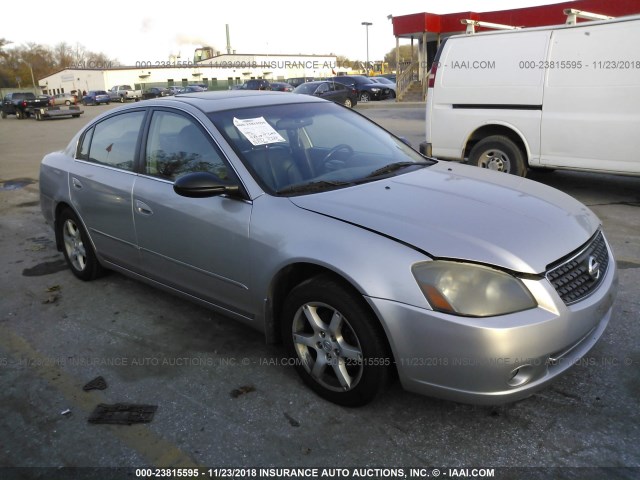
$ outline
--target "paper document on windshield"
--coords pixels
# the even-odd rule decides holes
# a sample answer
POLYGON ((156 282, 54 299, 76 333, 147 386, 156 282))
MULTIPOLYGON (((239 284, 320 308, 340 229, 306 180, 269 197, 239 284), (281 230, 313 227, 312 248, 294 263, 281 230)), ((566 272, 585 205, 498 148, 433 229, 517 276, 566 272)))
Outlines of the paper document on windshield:
POLYGON ((263 145, 287 141, 262 117, 247 119, 238 119, 234 117, 233 122, 236 127, 254 146, 263 145))

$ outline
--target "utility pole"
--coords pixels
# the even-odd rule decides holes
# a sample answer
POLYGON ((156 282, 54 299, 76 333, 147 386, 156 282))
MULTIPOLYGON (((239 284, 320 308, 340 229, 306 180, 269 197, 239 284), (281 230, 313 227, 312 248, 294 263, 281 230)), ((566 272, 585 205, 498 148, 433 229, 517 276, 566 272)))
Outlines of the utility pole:
POLYGON ((369 57, 369 46, 368 37, 369 39, 368 32, 368 28, 373 24, 370 22, 362 22, 361 25, 365 26, 366 30, 366 62, 367 76, 370 70, 369 57))

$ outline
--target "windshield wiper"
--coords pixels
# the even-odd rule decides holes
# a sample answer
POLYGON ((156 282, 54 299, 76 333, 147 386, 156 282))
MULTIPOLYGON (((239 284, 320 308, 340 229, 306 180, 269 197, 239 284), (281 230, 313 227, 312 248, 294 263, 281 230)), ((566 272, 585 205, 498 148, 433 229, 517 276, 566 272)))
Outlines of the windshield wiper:
POLYGON ((375 170, 366 176, 365 178, 369 178, 379 176, 385 174, 410 166, 418 165, 421 166, 428 165, 428 162, 421 163, 423 162, 403 161, 401 162, 397 162, 386 165, 380 168, 375 170))
POLYGON ((277 194, 281 194, 296 193, 310 191, 315 191, 344 186, 351 185, 354 183, 352 182, 328 181, 316 181, 308 183, 292 185, 276 191, 277 194))

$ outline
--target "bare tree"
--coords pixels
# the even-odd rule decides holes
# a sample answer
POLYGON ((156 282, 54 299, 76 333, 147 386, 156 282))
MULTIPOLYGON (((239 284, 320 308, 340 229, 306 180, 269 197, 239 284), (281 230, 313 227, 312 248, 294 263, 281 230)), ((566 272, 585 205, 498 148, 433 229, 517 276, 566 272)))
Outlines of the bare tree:
POLYGON ((109 58, 106 54, 87 51, 84 46, 77 42, 74 48, 65 42, 61 42, 54 47, 50 47, 31 42, 11 48, 6 47, 12 42, 0 37, 0 87, 10 87, 26 85, 30 85, 32 81, 31 72, 36 80, 62 69, 77 66, 81 67, 93 64, 105 68, 117 62, 109 58))

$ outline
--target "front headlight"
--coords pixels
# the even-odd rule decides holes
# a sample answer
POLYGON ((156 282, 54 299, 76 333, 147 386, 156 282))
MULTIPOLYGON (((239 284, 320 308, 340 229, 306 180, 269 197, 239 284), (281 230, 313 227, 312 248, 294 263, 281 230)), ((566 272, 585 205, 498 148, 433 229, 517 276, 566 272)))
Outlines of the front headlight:
POLYGON ((512 313, 537 307, 537 303, 529 291, 519 279, 507 273, 487 267, 473 264, 448 261, 434 261, 415 264, 412 268, 413 274, 427 300, 434 310, 464 316, 484 317, 512 313))
POLYGON ((378 88, 374 88, 376 87, 369 89, 373 92, 378 92, 381 90, 378 88))

